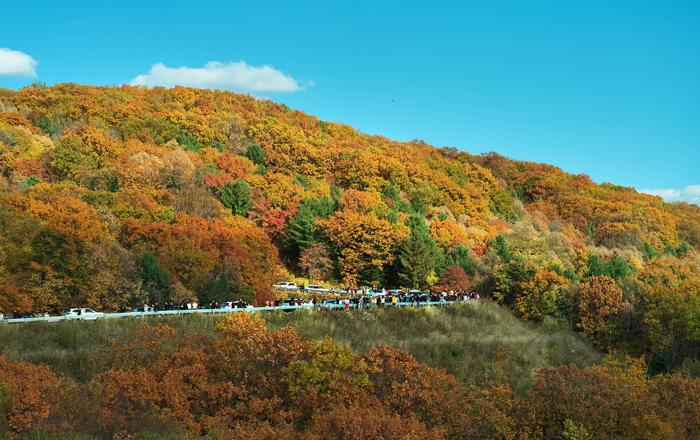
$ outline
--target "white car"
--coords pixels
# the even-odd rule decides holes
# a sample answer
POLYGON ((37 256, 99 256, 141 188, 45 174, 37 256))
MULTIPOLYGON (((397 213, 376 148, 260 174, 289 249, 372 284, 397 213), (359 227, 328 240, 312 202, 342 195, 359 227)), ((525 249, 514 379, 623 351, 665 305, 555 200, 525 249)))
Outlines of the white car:
POLYGON ((64 315, 66 319, 91 320, 96 320, 100 319, 104 317, 104 313, 95 311, 91 309, 87 308, 74 308, 68 310, 64 315))
POLYGON ((296 283, 287 281, 282 281, 272 287, 278 289, 291 290, 295 290, 298 288, 296 283))
POLYGON ((330 292, 330 289, 324 287, 320 285, 307 285, 305 288, 306 291, 315 292, 325 293, 330 292))
POLYGON ((252 306, 248 305, 246 302, 242 301, 229 301, 222 303, 220 308, 223 309, 245 309, 252 308, 252 306))

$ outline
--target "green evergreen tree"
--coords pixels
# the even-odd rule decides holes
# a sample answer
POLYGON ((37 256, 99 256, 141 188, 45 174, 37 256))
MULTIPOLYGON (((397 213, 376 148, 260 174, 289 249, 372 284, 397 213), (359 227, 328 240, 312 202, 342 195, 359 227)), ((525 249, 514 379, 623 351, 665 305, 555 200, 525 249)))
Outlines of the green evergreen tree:
POLYGON ((682 257, 684 256, 693 250, 693 248, 686 242, 682 242, 675 250, 675 255, 678 257, 682 257))
POLYGON ((248 285, 241 282, 234 267, 229 263, 225 263, 213 271, 212 276, 209 280, 198 292, 198 298, 201 304, 206 305, 213 301, 221 303, 231 300, 243 300, 250 304, 254 301, 255 291, 248 285))
POLYGON ((497 235, 489 244, 489 248, 500 258, 502 262, 509 262, 517 257, 510 247, 504 235, 497 235))
POLYGON ((315 241, 315 236, 314 231, 317 218, 313 212, 307 209, 303 209, 300 207, 299 212, 290 221, 286 233, 286 242, 293 250, 299 252, 311 246, 315 241))
POLYGON ((287 244, 293 252, 298 253, 322 239, 315 227, 317 218, 328 218, 335 210, 335 202, 326 196, 320 199, 316 198, 310 198, 303 201, 299 207, 297 214, 289 221, 285 239, 287 244))
POLYGON ((50 136, 55 136, 61 134, 61 129, 60 125, 49 116, 44 115, 39 119, 38 124, 39 128, 46 134, 50 136))
POLYGON ((400 192, 396 186, 390 183, 385 188, 382 192, 383 199, 390 201, 391 207, 395 210, 399 212, 408 212, 412 210, 411 205, 402 198, 400 192))
POLYGON ((616 256, 608 260, 603 262, 599 256, 593 254, 589 254, 587 264, 588 268, 585 276, 599 276, 604 275, 617 280, 629 277, 634 273, 634 269, 627 261, 620 257, 616 256))
POLYGON ((475 265, 471 258, 469 249, 462 245, 457 245, 455 249, 448 253, 445 260, 445 266, 455 265, 461 268, 470 276, 474 276, 476 271, 475 265))
POLYGON ((265 156, 265 152, 261 146, 257 144, 252 144, 246 149, 245 156, 255 164, 258 165, 264 165, 265 156))
POLYGON ((430 287, 428 280, 429 276, 435 273, 436 267, 440 261, 442 254, 437 244, 429 234, 423 218, 417 215, 411 215, 407 221, 407 225, 411 228, 411 234, 405 239, 400 248, 399 255, 400 268, 399 275, 401 281, 407 286, 412 288, 425 289, 430 287))
POLYGON ((183 149, 196 152, 201 150, 201 146, 199 141, 196 137, 189 135, 181 134, 176 137, 177 142, 183 149))
POLYGON ((588 269, 586 275, 589 276, 599 276, 604 274, 604 269, 603 264, 599 256, 592 254, 588 255, 587 265, 588 269))
POLYGON ((659 252, 653 247, 648 243, 644 243, 643 245, 643 249, 642 249, 645 256, 648 260, 650 260, 661 257, 661 253, 659 252))
POLYGON ((143 280, 143 288, 148 296, 149 302, 154 303, 163 303, 168 299, 170 290, 170 278, 168 272, 162 268, 154 255, 146 251, 138 262, 141 277, 143 280))
POLYGON ((618 256, 616 256, 609 260, 604 263, 604 269, 603 274, 608 276, 614 279, 622 279, 628 277, 634 273, 634 268, 625 260, 618 256))
POLYGON ((240 215, 245 216, 251 207, 252 201, 252 194, 250 186, 248 183, 242 180, 236 180, 238 181, 230 182, 223 187, 221 194, 221 200, 225 207, 231 210, 234 215, 240 215))

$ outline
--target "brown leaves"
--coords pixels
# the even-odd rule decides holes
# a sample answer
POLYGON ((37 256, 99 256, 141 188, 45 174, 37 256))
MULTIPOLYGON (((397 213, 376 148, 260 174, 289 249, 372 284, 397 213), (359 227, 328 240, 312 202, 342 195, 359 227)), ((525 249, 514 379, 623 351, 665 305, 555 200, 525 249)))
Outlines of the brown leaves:
POLYGON ((316 243, 305 249, 301 252, 298 265, 307 275, 311 281, 322 280, 326 279, 330 274, 333 268, 333 262, 330 256, 330 250, 328 246, 322 243, 316 243))
POLYGON ((563 421, 570 420, 583 427, 595 438, 604 439, 640 438, 658 439, 689 438, 683 428, 671 424, 669 418, 664 418, 654 391, 654 381, 645 378, 643 366, 639 362, 631 361, 625 365, 611 364, 610 368, 599 366, 581 369, 572 365, 554 369, 547 368, 540 371, 534 384, 524 400, 526 411, 533 411, 530 434, 536 438, 559 439, 564 427, 563 421))
POLYGON ((445 437, 441 429, 429 429, 414 416, 410 413, 401 415, 390 411, 377 400, 373 399, 366 403, 348 406, 343 405, 335 407, 331 410, 317 413, 312 420, 309 432, 305 433, 305 438, 317 440, 333 439, 352 440, 370 440, 389 439, 422 440, 441 439, 445 437))
POLYGON ((579 286, 577 298, 574 299, 577 303, 577 312, 579 321, 576 326, 586 333, 592 335, 599 333, 603 330, 609 318, 623 309, 623 300, 622 291, 612 278, 605 276, 594 276, 589 278, 579 286))
POLYGON ((460 266, 451 265, 446 267, 445 271, 442 274, 437 284, 433 287, 433 291, 440 291, 444 292, 449 291, 470 291, 473 287, 474 283, 470 280, 465 271, 460 266))
POLYGON ((52 428, 51 420, 59 409, 58 403, 59 391, 59 381, 52 371, 46 366, 42 366, 21 362, 9 361, 0 356, 0 434, 7 433, 23 433, 43 430, 52 428))
POLYGON ((8 314, 14 311, 25 312, 31 311, 33 306, 32 302, 27 293, 19 290, 16 286, 7 284, 0 284, 0 313, 8 314))

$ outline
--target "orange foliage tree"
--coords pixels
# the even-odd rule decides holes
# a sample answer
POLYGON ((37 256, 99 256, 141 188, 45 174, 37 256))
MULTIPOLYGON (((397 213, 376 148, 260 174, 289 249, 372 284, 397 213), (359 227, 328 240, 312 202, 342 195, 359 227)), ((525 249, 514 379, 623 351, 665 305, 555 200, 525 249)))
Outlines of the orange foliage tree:
POLYGON ((59 381, 49 367, 22 362, 10 361, 0 356, 0 434, 4 435, 22 433, 28 433, 57 428, 52 425, 53 419, 59 409, 58 403, 60 396, 59 381))
POLYGON ((328 236, 330 241, 339 251, 339 261, 343 280, 348 285, 357 285, 362 271, 371 268, 380 271, 395 259, 395 250, 402 240, 408 236, 408 228, 402 224, 393 224, 387 220, 382 219, 373 214, 361 214, 354 211, 343 210, 336 213, 329 219, 320 221, 320 225, 328 236))
POLYGON ((591 276, 579 286, 577 298, 575 299, 578 318, 577 326, 586 333, 593 335, 601 332, 610 318, 622 310, 624 304, 623 299, 622 291, 612 278, 604 276, 591 276))

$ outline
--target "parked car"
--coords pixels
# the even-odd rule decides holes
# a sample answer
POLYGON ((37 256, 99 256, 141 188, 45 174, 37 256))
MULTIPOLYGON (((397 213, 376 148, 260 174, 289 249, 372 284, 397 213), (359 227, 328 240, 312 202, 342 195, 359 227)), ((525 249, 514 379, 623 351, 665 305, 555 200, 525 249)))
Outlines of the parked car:
POLYGON ((325 298, 327 299, 323 299, 321 303, 322 307, 329 308, 337 308, 342 307, 341 303, 341 299, 335 298, 325 298))
POLYGON ((306 291, 324 293, 330 292, 331 290, 320 285, 307 285, 305 288, 306 291))
POLYGON ((296 283, 288 281, 283 281, 274 285, 273 288, 279 289, 292 290, 296 290, 298 287, 296 283))
POLYGON ((96 320, 100 319, 104 317, 104 313, 95 311, 91 309, 87 308, 73 308, 66 311, 64 315, 67 319, 90 320, 96 320))
POLYGON ((238 301, 228 301, 221 304, 221 309, 227 309, 246 308, 251 307, 246 302, 241 300, 236 300, 238 301))

